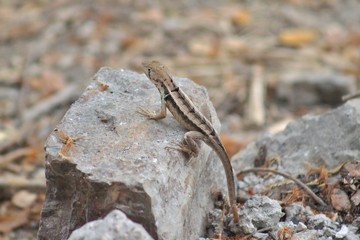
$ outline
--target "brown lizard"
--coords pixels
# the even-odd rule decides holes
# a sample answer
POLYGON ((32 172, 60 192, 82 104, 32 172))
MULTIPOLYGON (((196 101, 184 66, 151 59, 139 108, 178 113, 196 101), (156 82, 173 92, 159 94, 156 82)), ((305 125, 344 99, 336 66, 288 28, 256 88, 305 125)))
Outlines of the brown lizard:
POLYGON ((217 154, 221 160, 225 171, 229 196, 229 200, 235 223, 239 222, 239 217, 236 204, 236 191, 233 170, 227 153, 218 135, 210 122, 199 110, 190 99, 174 82, 172 78, 169 74, 165 66, 157 61, 152 61, 150 62, 143 62, 144 71, 147 76, 157 88, 161 96, 161 110, 158 114, 154 114, 147 110, 141 109, 140 113, 151 119, 158 120, 166 117, 166 109, 167 107, 176 120, 185 128, 190 131, 185 133, 184 138, 184 143, 179 145, 178 149, 187 153, 193 157, 198 157, 199 149, 197 142, 201 140, 211 147, 217 154))

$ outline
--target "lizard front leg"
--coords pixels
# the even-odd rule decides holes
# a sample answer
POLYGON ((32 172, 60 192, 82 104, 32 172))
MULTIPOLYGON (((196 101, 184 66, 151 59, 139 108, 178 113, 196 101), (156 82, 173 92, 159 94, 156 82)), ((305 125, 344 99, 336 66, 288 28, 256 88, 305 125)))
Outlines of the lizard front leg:
POLYGON ((164 100, 165 94, 164 96, 164 91, 160 91, 159 89, 160 94, 161 106, 160 112, 156 114, 146 109, 140 108, 141 109, 137 111, 138 113, 145 116, 149 118, 149 119, 158 120, 165 118, 167 113, 166 110, 166 105, 164 100))

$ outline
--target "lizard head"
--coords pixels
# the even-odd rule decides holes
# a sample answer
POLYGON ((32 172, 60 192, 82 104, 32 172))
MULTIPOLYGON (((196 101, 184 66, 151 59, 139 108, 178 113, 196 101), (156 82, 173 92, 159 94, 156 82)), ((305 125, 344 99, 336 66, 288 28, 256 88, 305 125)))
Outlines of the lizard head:
POLYGON ((168 73, 167 67, 157 61, 153 60, 154 61, 144 61, 142 64, 144 71, 147 76, 153 83, 158 89, 160 89, 162 85, 166 85, 166 79, 171 79, 170 75, 168 73))

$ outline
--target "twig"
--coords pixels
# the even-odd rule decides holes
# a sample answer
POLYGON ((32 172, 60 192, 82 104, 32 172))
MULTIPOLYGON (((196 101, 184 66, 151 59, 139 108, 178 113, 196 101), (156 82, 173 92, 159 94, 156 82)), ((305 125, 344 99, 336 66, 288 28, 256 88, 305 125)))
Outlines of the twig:
POLYGON ((36 181, 28 178, 11 175, 7 175, 5 176, 0 178, 0 188, 5 189, 17 190, 21 189, 25 189, 37 192, 44 192, 46 189, 46 185, 45 181, 39 180, 36 181))
POLYGON ((19 143, 23 142, 26 137, 28 132, 33 129, 34 125, 34 120, 47 113, 53 109, 61 105, 74 101, 78 94, 78 85, 72 84, 56 94, 45 100, 41 102, 25 112, 23 116, 22 123, 17 132, 16 132, 4 142, 0 144, 0 153, 1 153, 13 146, 19 143))
POLYGON ((287 174, 280 172, 276 170, 265 168, 253 168, 245 170, 244 170, 238 173, 237 176, 239 176, 242 174, 252 172, 270 172, 275 174, 280 175, 293 181, 298 185, 313 198, 316 202, 322 206, 327 206, 327 204, 321 199, 305 184, 291 176, 287 174))
POLYGON ((26 66, 28 62, 27 56, 25 54, 25 58, 24 56, 21 63, 21 69, 20 67, 18 81, 20 85, 19 95, 16 102, 16 112, 19 117, 20 115, 20 119, 21 119, 25 109, 26 97, 29 90, 29 85, 25 78, 24 78, 26 66))
POLYGON ((6 165, 19 158, 23 156, 26 156, 34 153, 35 149, 32 147, 27 147, 23 148, 20 148, 13 151, 3 156, 0 156, 0 169, 6 167, 6 165))
POLYGON ((349 94, 342 97, 343 102, 344 101, 347 101, 351 99, 353 99, 359 97, 360 97, 360 91, 357 92, 352 94, 349 94))
POLYGON ((265 100, 265 84, 262 67, 259 65, 254 66, 252 71, 254 76, 250 82, 248 92, 249 92, 248 99, 246 107, 245 116, 248 125, 256 127, 263 126, 265 122, 265 109, 264 104, 265 100))
POLYGON ((74 101, 75 99, 78 95, 78 85, 73 84, 66 87, 66 88, 47 99, 39 103, 25 112, 23 116, 23 122, 30 122, 36 119, 46 113, 50 111, 54 108, 57 107, 62 104, 74 101))

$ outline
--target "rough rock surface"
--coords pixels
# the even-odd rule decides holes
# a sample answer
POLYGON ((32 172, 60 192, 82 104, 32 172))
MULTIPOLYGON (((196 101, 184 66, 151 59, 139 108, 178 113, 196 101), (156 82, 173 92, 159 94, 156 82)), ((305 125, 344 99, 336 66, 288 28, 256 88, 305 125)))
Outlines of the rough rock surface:
MULTIPOLYGON (((214 238, 216 233, 222 232, 222 236, 231 236, 238 234, 237 236, 249 236, 249 234, 257 239, 261 239, 265 240, 270 239, 297 239, 320 240, 337 239, 354 240, 360 237, 359 231, 360 231, 359 219, 355 220, 351 225, 340 224, 334 220, 332 220, 321 213, 319 214, 314 213, 309 206, 304 207, 301 202, 296 202, 281 208, 279 201, 271 199, 265 196, 256 196, 256 195, 246 201, 239 211, 240 217, 239 225, 229 224, 219 225, 223 218, 220 209, 213 209, 209 215, 209 221, 211 224, 208 228, 208 238, 206 240, 214 238)), ((225 218, 225 224, 230 219, 225 218)), ((205 238, 198 238, 198 240, 205 240, 205 238)))
POLYGON ((267 146, 268 156, 278 156, 281 160, 281 164, 285 171, 295 176, 306 173, 306 164, 309 163, 318 166, 324 165, 330 169, 347 160, 360 161, 360 143, 359 139, 360 133, 360 99, 354 99, 339 107, 333 110, 318 116, 306 116, 289 124, 284 131, 274 135, 265 135, 255 142, 250 144, 242 151, 233 157, 233 166, 237 172, 247 167, 253 167, 253 163, 260 147, 264 145, 267 146))
MULTIPOLYGON (((211 198, 211 189, 225 190, 225 175, 220 161, 207 145, 202 144, 199 157, 188 162, 186 156, 178 151, 165 149, 170 143, 182 141, 185 131, 171 115, 160 121, 149 120, 136 112, 140 107, 158 112, 160 108, 159 93, 145 75, 123 70, 117 70, 102 68, 80 98, 72 106, 54 132, 49 137, 46 143, 46 170, 47 188, 46 197, 42 212, 38 239, 67 239, 71 232, 88 222, 101 218, 114 209, 121 209, 132 221, 142 224, 154 239, 194 239, 203 233, 205 225, 206 215, 213 205, 211 198), (73 143, 68 137, 73 138, 73 143)), ((180 87, 191 96, 196 105, 207 104, 211 114, 211 118, 218 130, 220 125, 205 89, 186 79, 174 78, 180 87)))
POLYGON ((107 240, 117 240, 121 239, 136 240, 151 240, 153 239, 145 230, 141 225, 133 222, 125 216, 126 215, 119 210, 113 210, 103 219, 97 220, 87 223, 78 229, 72 232, 68 240, 100 240, 98 239, 107 240))
POLYGON ((246 201, 243 207, 241 207, 239 214, 240 218, 239 225, 235 227, 239 227, 241 232, 247 234, 251 234, 260 229, 267 228, 275 227, 284 213, 282 213, 282 209, 278 201, 269 198, 265 196, 255 196, 246 201))

